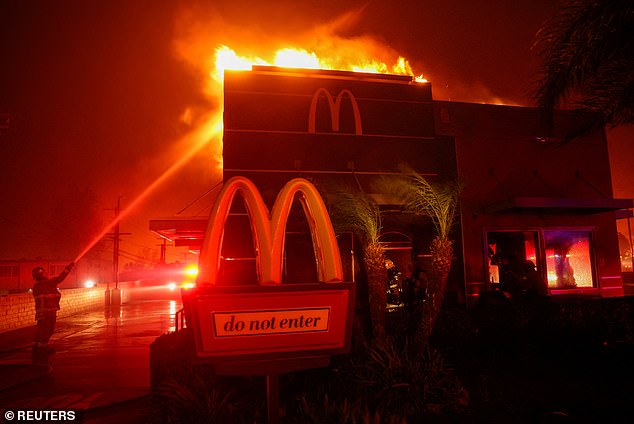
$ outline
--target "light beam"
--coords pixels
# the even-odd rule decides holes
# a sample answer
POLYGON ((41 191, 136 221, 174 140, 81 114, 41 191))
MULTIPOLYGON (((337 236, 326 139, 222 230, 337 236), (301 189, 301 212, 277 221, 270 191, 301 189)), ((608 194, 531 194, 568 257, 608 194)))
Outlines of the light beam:
POLYGON ((174 163, 146 188, 112 221, 107 225, 103 229, 84 249, 74 260, 75 263, 85 256, 113 227, 119 223, 141 204, 159 187, 186 164, 200 151, 216 137, 221 136, 223 123, 221 113, 219 117, 215 114, 215 121, 210 122, 210 125, 204 126, 204 130, 195 135, 196 140, 192 147, 188 150, 174 163))

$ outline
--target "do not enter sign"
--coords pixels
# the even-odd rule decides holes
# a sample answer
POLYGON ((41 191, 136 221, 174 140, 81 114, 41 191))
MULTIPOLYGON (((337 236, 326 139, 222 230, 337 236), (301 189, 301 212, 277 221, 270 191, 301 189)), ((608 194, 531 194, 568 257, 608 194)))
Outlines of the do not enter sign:
POLYGON ((268 354, 287 352, 312 351, 346 351, 350 328, 349 312, 354 298, 350 291, 351 283, 323 283, 319 284, 293 285, 291 290, 283 286, 253 287, 246 290, 239 288, 218 288, 214 291, 193 289, 190 308, 194 314, 193 319, 196 324, 198 355, 203 357, 234 360, 241 355, 268 354))
POLYGON ((271 311, 248 311, 236 313, 218 312, 212 314, 216 337, 247 336, 273 334, 281 334, 328 331, 330 308, 314 308, 312 309, 294 309, 271 311))

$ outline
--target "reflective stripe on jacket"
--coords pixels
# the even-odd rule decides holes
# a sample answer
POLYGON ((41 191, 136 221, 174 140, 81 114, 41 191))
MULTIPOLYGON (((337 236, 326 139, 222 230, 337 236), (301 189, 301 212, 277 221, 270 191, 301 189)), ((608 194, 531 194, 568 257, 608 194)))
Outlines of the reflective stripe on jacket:
POLYGON ((35 282, 33 289, 33 295, 35 300, 36 320, 55 314, 60 308, 61 293, 58 291, 57 286, 63 279, 67 275, 61 276, 48 279, 39 280, 35 282))

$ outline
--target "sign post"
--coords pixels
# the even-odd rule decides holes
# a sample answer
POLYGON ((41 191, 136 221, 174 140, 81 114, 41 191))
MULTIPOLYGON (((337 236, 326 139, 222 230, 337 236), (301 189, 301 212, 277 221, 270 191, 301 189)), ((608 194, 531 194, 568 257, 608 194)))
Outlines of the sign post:
POLYGON ((279 416, 279 374, 268 374, 267 377, 267 406, 268 424, 277 424, 279 416))

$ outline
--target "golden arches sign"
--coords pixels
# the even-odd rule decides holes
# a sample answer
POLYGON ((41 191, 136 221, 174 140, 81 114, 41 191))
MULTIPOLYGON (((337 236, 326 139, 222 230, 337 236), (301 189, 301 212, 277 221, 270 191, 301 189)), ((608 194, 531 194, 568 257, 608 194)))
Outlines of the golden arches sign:
POLYGON ((333 131, 339 131, 341 103, 344 96, 348 96, 351 102, 353 111, 355 128, 355 135, 362 135, 362 129, 361 116, 359 110, 358 104, 355 97, 350 90, 346 89, 341 90, 334 99, 329 91, 324 88, 319 88, 313 95, 310 106, 308 121, 308 133, 316 133, 316 118, 317 104, 320 97, 323 94, 327 99, 331 116, 331 125, 333 131))
POLYGON ((217 284, 220 265, 222 244, 225 224, 235 196, 239 192, 244 199, 250 220, 255 248, 259 285, 281 285, 286 225, 295 194, 300 193, 299 197, 310 228, 318 269, 318 279, 323 282, 343 282, 343 273, 341 259, 336 237, 324 202, 316 188, 305 179, 297 178, 287 182, 278 195, 270 214, 256 186, 248 178, 237 176, 227 181, 217 199, 211 214, 199 262, 198 285, 213 285, 217 284))

